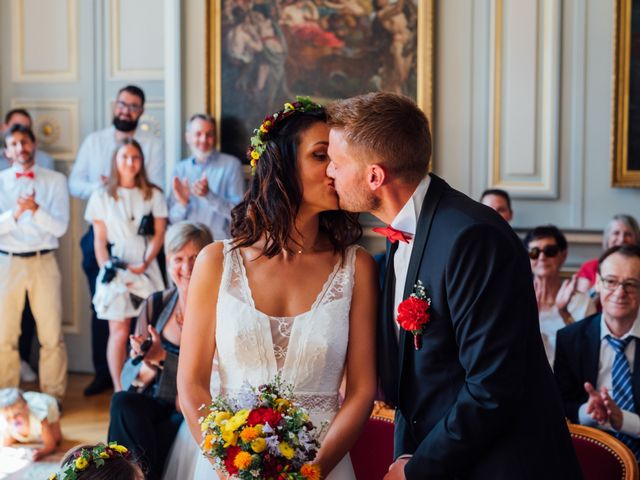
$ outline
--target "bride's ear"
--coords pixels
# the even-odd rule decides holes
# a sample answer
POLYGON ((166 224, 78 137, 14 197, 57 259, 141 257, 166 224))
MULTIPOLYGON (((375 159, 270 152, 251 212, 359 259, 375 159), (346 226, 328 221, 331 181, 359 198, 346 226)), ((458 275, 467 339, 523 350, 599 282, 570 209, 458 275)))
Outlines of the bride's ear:
POLYGON ((370 190, 374 191, 380 188, 384 184, 386 177, 386 173, 383 167, 379 164, 371 164, 367 166, 366 176, 368 187, 369 185, 370 190))

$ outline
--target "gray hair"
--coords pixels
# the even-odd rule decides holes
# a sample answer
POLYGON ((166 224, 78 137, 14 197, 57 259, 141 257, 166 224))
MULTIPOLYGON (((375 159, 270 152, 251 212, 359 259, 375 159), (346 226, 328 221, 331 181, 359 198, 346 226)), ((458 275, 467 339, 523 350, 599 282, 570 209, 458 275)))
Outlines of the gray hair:
POLYGON ((202 223, 187 221, 180 221, 170 226, 167 231, 165 237, 165 253, 167 257, 176 254, 190 242, 194 242, 200 249, 213 242, 213 237, 208 227, 202 223))
POLYGON ((625 214, 616 214, 610 220, 605 228, 603 236, 603 250, 607 250, 609 248, 608 245, 609 237, 613 229, 616 222, 622 223, 633 232, 634 240, 634 244, 640 244, 640 228, 637 221, 633 216, 625 214))
POLYGON ((185 126, 186 131, 190 131, 191 124, 198 119, 203 121, 208 122, 212 125, 215 131, 217 125, 215 118, 208 114, 204 113, 197 113, 192 115, 186 123, 185 126))
POLYGON ((0 409, 5 409, 11 407, 15 405, 22 400, 24 400, 21 389, 16 388, 4 388, 0 390, 0 409))

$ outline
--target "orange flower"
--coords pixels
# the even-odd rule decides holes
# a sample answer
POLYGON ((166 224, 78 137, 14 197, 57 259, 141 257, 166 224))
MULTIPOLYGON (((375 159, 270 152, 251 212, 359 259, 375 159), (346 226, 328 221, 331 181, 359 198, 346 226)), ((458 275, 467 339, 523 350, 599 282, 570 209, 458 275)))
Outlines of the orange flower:
POLYGON ((259 433, 257 429, 253 427, 247 427, 241 431, 240 435, 241 439, 245 442, 250 442, 255 439, 259 436, 259 433))
POLYGON ((234 465, 240 470, 244 470, 248 468, 251 464, 251 456, 248 452, 242 451, 236 455, 236 456, 234 460, 234 465))
POLYGON ((307 479, 312 480, 320 480, 320 467, 315 464, 310 464, 306 463, 301 467, 300 474, 307 479))
POLYGON ((203 449, 206 451, 212 449, 213 445, 214 436, 210 434, 206 436, 203 445, 203 449))

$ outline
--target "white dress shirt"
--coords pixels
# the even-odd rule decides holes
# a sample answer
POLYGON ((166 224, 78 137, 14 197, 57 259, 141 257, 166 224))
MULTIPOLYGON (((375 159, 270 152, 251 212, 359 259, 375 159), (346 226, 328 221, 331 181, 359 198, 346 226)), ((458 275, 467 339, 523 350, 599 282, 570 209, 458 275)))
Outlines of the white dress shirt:
MULTIPOLYGON (((612 378, 611 374, 614 360, 616 355, 615 351, 605 337, 610 334, 613 338, 618 338, 611 333, 605 321, 604 314, 601 316, 600 329, 600 347, 599 364, 596 389, 600 391, 601 387, 607 387, 612 397, 612 378)), ((636 413, 623 410, 623 422, 619 432, 624 433, 640 439, 640 416, 636 413)), ((581 424, 596 427, 600 426, 586 412, 587 402, 579 407, 579 419, 581 424)), ((636 348, 636 340, 629 343, 625 349, 625 355, 629 363, 631 374, 634 370, 634 363, 636 348)), ((640 315, 634 322, 631 329, 619 339, 623 340, 630 336, 640 339, 640 315)), ((603 427, 610 430, 614 430, 608 422, 603 427)))
MULTIPOLYGON (((113 155, 118 145, 115 128, 112 126, 105 129, 94 132, 88 135, 83 142, 78 152, 77 157, 69 177, 69 188, 71 195, 86 200, 92 193, 102 186, 101 175, 106 177, 110 176, 113 155)), ((162 141, 153 135, 136 130, 134 137, 141 145, 144 157, 144 162, 147 175, 151 182, 162 188, 164 184, 164 150, 162 141)))
POLYGON ((69 219, 69 198, 66 179, 64 174, 35 165, 32 169, 35 178, 31 179, 26 177, 16 178, 16 173, 22 171, 21 167, 15 165, 0 172, 0 250, 15 253, 22 253, 59 248, 59 239, 67 230, 69 219), (35 213, 26 210, 16 221, 13 214, 17 206, 17 199, 22 195, 28 195, 35 192, 35 201, 39 206, 35 213))
POLYGON ((204 176, 207 178, 209 191, 205 196, 201 197, 191 193, 187 205, 183 206, 175 196, 172 186, 169 190, 168 202, 169 206, 169 221, 173 223, 183 220, 200 222, 210 228, 215 240, 228 239, 232 208, 241 201, 244 191, 244 178, 241 162, 233 156, 215 151, 203 162, 199 164, 194 157, 184 159, 175 166, 173 177, 177 177, 182 180, 188 180, 190 187, 204 176))
MULTIPOLYGON (((411 235, 412 239, 407 243, 399 240, 397 250, 394 257, 395 288, 393 316, 395 320, 397 317, 397 310, 399 305, 403 300, 403 296, 409 264, 417 228, 417 224, 423 203, 430 184, 430 175, 423 178, 410 198, 393 220, 391 226, 396 229, 411 235)), ((399 326, 395 321, 396 333, 399 333, 399 326)))

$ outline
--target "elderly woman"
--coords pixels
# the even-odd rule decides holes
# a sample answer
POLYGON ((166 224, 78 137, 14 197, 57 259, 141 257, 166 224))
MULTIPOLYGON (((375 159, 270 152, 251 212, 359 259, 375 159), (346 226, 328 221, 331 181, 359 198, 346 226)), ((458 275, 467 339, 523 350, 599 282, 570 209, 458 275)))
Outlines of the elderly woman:
MULTIPOLYGON (((625 245, 640 245, 640 229, 635 218, 629 215, 623 214, 616 214, 611 219, 604 230, 602 246, 604 251, 614 246, 625 245)), ((592 293, 592 288, 595 284, 598 264, 598 257, 586 262, 582 265, 577 273, 577 290, 584 293, 592 293)))
POLYGON ((560 329, 595 312, 595 307, 590 297, 576 290, 577 278, 575 274, 569 279, 563 281, 561 277, 561 268, 567 257, 567 242, 564 236, 557 227, 550 225, 536 227, 526 235, 524 242, 529 254, 538 306, 540 327, 545 349, 549 363, 553 365, 555 352, 556 332, 560 329))
POLYGON ((115 394, 111 401, 108 439, 129 446, 148 469, 146 479, 160 479, 164 461, 182 420, 176 389, 176 376, 185 302, 195 259, 202 248, 213 241, 210 231, 202 224, 184 221, 172 225, 167 232, 165 240, 165 250, 167 258, 167 269, 174 286, 167 290, 154 293, 147 300, 137 321, 135 334, 130 337, 131 350, 129 359, 125 365, 121 378, 124 390, 115 394))

